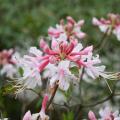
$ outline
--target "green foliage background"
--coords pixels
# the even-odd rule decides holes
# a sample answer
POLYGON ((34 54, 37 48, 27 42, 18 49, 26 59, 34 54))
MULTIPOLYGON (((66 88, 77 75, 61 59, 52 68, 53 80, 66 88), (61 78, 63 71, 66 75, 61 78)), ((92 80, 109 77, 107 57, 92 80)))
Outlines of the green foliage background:
MULTIPOLYGON (((55 26, 56 23, 62 18, 66 18, 67 15, 71 16, 77 20, 81 19, 85 19, 85 24, 82 30, 88 34, 87 38, 85 40, 86 43, 95 45, 100 42, 100 41, 102 34, 97 28, 93 27, 91 23, 92 17, 96 16, 96 17, 100 18, 101 17, 106 17, 107 13, 120 13, 120 0, 0 0, 0 49, 16 48, 17 46, 22 49, 25 49, 29 47, 29 45, 38 45, 39 37, 45 35, 47 35, 47 30, 49 26, 55 26)), ((101 54, 103 58, 106 56, 107 60, 105 58, 104 62, 108 67, 108 69, 114 70, 119 70, 120 63, 119 60, 120 42, 117 40, 115 36, 112 36, 112 37, 108 39, 108 42, 105 47, 99 54, 101 54)), ((9 116, 15 118, 12 120, 20 119, 19 109, 21 108, 19 103, 17 102, 19 101, 12 100, 8 97, 2 96, 0 93, 0 109, 4 110, 4 114, 5 116, 9 116), (10 102, 13 101, 15 102, 10 102)), ((3 80, 2 77, 1 80, 3 80)))

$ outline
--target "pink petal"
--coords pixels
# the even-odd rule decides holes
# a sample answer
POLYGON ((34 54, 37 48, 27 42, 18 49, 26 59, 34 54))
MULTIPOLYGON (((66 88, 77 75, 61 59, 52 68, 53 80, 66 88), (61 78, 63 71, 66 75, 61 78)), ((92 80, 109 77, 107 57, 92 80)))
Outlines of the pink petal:
POLYGON ((75 43, 71 42, 66 51, 66 55, 67 54, 71 53, 74 48, 74 44, 75 43))
POLYGON ((53 39, 51 45, 53 50, 54 49, 56 48, 57 45, 58 47, 58 42, 54 40, 53 39))
POLYGON ((79 23, 75 24, 80 27, 84 24, 85 21, 83 20, 81 20, 77 22, 79 23))
POLYGON ((51 55, 56 54, 57 54, 57 53, 51 50, 46 42, 42 39, 40 41, 40 48, 42 48, 44 52, 51 55))
POLYGON ((50 27, 48 30, 48 34, 53 37, 58 38, 60 34, 60 31, 54 28, 50 27))
POLYGON ((76 36, 80 39, 82 39, 87 35, 83 32, 78 32, 80 33, 76 33, 76 36))
POLYGON ((39 69, 40 72, 48 65, 49 61, 50 60, 46 60, 44 61, 40 64, 39 69))
POLYGON ((101 25, 101 23, 98 19, 94 17, 92 20, 92 24, 97 26, 101 25))
POLYGON ((85 55, 89 53, 90 52, 92 52, 93 48, 92 44, 91 46, 86 47, 85 49, 80 52, 80 54, 84 54, 85 55))
POLYGON ((41 39, 40 42, 40 48, 44 49, 44 48, 48 46, 46 42, 45 43, 44 39, 41 39))
POLYGON ((75 22, 75 20, 70 16, 68 16, 67 19, 68 22, 72 24, 76 23, 75 22))

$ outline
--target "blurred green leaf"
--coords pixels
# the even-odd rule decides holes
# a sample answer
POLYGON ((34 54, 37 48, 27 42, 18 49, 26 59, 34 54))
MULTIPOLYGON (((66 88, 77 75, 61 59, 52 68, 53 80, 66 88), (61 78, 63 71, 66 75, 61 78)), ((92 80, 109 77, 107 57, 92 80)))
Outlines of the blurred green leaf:
POLYGON ((18 71, 21 76, 23 76, 24 71, 22 67, 19 67, 18 71))
POLYGON ((70 112, 66 113, 68 114, 63 114, 63 120, 74 120, 74 115, 72 111, 70 112))
POLYGON ((75 66, 73 67, 71 67, 70 70, 72 74, 79 76, 79 68, 75 66))

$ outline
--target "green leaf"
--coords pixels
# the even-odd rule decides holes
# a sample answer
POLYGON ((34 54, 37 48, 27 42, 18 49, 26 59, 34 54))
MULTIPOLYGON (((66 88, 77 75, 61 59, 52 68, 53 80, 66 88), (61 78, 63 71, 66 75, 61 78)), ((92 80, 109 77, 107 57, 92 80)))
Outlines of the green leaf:
POLYGON ((71 73, 75 75, 79 75, 79 68, 75 66, 70 68, 71 73))
POLYGON ((42 98, 40 98, 37 103, 36 106, 36 108, 40 108, 40 107, 42 103, 42 98))
POLYGON ((74 119, 74 115, 72 111, 66 114, 63 114, 63 120, 73 120, 74 119))
POLYGON ((19 67, 18 71, 21 76, 23 76, 24 71, 22 67, 19 67))

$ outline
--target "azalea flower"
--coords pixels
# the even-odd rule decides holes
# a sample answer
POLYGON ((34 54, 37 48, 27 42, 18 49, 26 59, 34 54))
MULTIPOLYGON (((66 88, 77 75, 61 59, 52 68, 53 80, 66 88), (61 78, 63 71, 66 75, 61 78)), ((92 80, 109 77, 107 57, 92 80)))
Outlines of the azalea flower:
MULTIPOLYGON (((98 117, 98 120, 120 120, 120 115, 118 111, 112 112, 112 111, 110 107, 105 107, 104 109, 100 109, 99 113, 100 117, 99 119, 98 117)), ((89 120, 97 120, 96 116, 95 115, 92 111, 89 111, 88 116, 89 120)))
POLYGON ((18 61, 18 65, 21 69, 22 67, 23 73, 23 74, 21 78, 18 79, 20 80, 16 80, 16 84, 15 88, 16 87, 18 91, 16 92, 20 92, 26 89, 26 88, 31 89, 35 88, 37 86, 41 86, 42 84, 41 77, 40 73, 41 69, 40 65, 42 64, 42 65, 45 63, 41 63, 40 59, 41 59, 42 52, 35 47, 31 47, 29 51, 30 55, 24 55, 24 57, 20 59, 15 60, 18 61))
POLYGON ((14 50, 12 49, 8 49, 10 50, 4 50, 0 52, 0 65, 4 65, 9 63, 13 64, 13 61, 11 61, 11 58, 14 52, 14 50))
MULTIPOLYGON (((69 43, 63 42, 59 43, 57 42, 50 48, 47 43, 43 40, 42 41, 41 39, 40 44, 41 49, 42 47, 43 53, 38 49, 35 47, 31 47, 29 51, 29 55, 24 55, 24 57, 20 60, 18 60, 18 62, 23 70, 23 77, 18 79, 16 87, 17 87, 19 92, 20 92, 27 88, 35 88, 36 86, 40 86, 42 85, 41 78, 41 72, 43 72, 46 67, 47 69, 48 65, 49 64, 53 64, 54 67, 50 67, 55 70, 54 71, 54 72, 50 74, 53 76, 50 76, 50 86, 54 86, 52 85, 57 81, 55 80, 59 80, 59 88, 66 90, 69 88, 69 81, 73 80, 73 78, 75 79, 74 74, 73 76, 69 70, 69 66, 64 67, 63 71, 61 68, 66 64, 67 65, 71 62, 77 66, 79 66, 80 67, 85 65, 84 61, 82 60, 81 59, 82 56, 88 55, 89 52, 92 52, 93 47, 91 46, 89 46, 83 49, 82 45, 81 43, 77 44, 72 41, 69 43), (65 76, 64 74, 65 71, 65 76), (67 63, 66 61, 67 59, 67 63), (59 66, 56 66, 57 65, 59 66)), ((53 71, 52 69, 51 71, 53 71)))
POLYGON ((99 21, 98 19, 94 17, 92 21, 93 24, 99 27, 102 32, 106 33, 106 31, 108 35, 112 33, 116 35, 118 40, 120 41, 120 15, 116 14, 114 14, 110 13, 109 15, 108 13, 108 19, 101 18, 99 21))
POLYGON ((102 120, 120 120, 120 115, 118 111, 112 112, 111 108, 107 107, 103 108, 105 109, 100 109, 99 113, 101 118, 99 119, 102 120))
POLYGON ((11 49, 8 49, 10 50, 4 50, 0 52, 0 64, 1 68, 0 73, 2 75, 4 75, 10 78, 14 78, 13 77, 17 72, 16 63, 13 59, 13 56, 17 53, 13 51, 15 50, 11 49))
POLYGON ((72 37, 81 39, 85 37, 86 34, 85 33, 81 31, 81 27, 84 23, 84 20, 81 20, 77 22, 71 17, 69 15, 67 18, 67 22, 65 25, 63 20, 62 19, 59 26, 57 23, 56 28, 51 27, 48 29, 48 33, 51 38, 52 36, 52 39, 55 39, 56 37, 56 40, 61 41, 66 41, 72 37))

